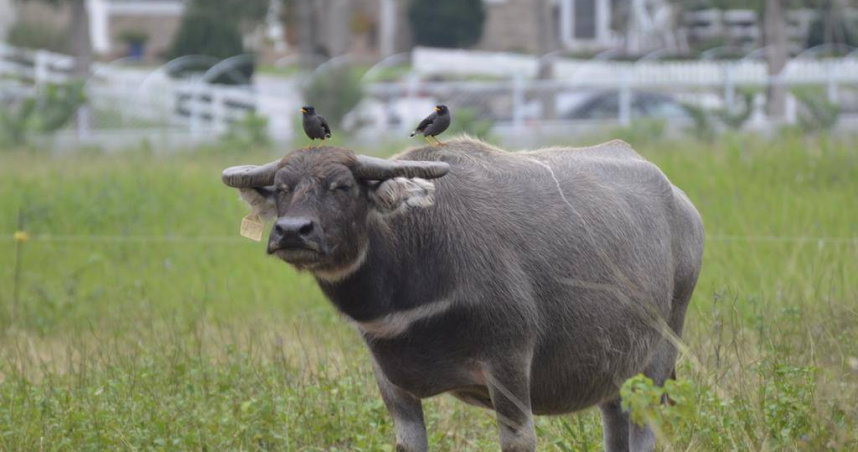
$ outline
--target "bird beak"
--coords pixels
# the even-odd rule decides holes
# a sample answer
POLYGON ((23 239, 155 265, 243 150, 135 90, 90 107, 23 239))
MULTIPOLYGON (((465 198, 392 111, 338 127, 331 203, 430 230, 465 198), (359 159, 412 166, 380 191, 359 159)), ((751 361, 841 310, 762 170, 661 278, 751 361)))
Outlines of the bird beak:
POLYGON ((436 107, 434 109, 435 112, 440 112, 440 108, 436 107))
POLYGON ((300 111, 301 113, 306 114, 307 112, 307 110, 303 108, 301 108, 300 111))

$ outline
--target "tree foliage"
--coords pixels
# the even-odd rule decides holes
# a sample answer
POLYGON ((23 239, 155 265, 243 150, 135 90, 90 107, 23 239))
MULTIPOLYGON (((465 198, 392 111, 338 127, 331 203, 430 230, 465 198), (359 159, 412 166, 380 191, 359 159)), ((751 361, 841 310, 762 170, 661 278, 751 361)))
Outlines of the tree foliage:
POLYGON ((411 0, 409 4, 408 15, 412 27, 415 44, 436 47, 456 48, 463 47, 469 47, 477 43, 482 35, 486 15, 482 0, 411 0))
POLYGON ((204 0, 194 0, 188 7, 184 15, 179 29, 174 38, 169 57, 171 59, 186 55, 204 55, 222 59, 243 53, 243 45, 242 36, 238 21, 232 16, 225 13, 233 8, 217 8, 217 4, 223 3, 227 7, 233 2, 222 0, 217 0, 213 2, 204 0))
MULTIPOLYGON (((268 4, 268 0, 193 0, 188 6, 167 56, 172 59, 187 55, 202 55, 221 60, 245 53, 243 42, 243 27, 248 26, 264 18, 268 4)), ((224 74, 216 78, 212 83, 241 84, 250 79, 254 71, 253 63, 235 69, 240 73, 224 74)), ((182 67, 176 75, 182 75, 188 71, 205 71, 212 65, 207 63, 194 68, 182 67)))

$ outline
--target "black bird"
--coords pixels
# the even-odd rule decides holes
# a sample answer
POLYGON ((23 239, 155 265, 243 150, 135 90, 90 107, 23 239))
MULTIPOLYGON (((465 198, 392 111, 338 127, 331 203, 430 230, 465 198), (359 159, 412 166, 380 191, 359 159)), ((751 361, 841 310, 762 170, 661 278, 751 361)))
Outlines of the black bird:
POLYGON ((433 113, 420 122, 416 129, 411 133, 410 137, 414 137, 418 133, 422 133, 423 135, 430 144, 433 143, 429 140, 429 136, 435 139, 436 144, 440 145, 444 144, 435 137, 444 132, 449 126, 451 122, 451 115, 447 106, 443 105, 437 105, 434 109, 434 113, 433 113))
POLYGON ((326 139, 331 137, 331 130, 326 120, 323 116, 316 114, 314 107, 310 106, 305 106, 300 109, 303 115, 303 128, 306 134, 311 139, 309 146, 313 144, 313 140, 319 139, 323 142, 326 139))

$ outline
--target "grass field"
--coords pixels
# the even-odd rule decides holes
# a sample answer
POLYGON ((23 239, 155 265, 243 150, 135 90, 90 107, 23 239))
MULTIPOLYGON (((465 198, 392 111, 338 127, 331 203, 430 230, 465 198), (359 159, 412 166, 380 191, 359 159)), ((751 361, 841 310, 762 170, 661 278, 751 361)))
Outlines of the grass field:
MULTIPOLYGON (((38 152, 0 152, 0 451, 178 450, 392 451, 393 427, 375 387, 367 354, 358 336, 322 297, 313 280, 264 255, 264 245, 239 238, 238 223, 247 210, 234 192, 220 184, 219 171, 228 165, 270 161, 272 152, 207 150, 169 156, 135 151, 120 155, 82 154, 53 158, 38 152), (14 242, 18 211, 22 212, 29 241, 14 242)), ((638 379, 627 385, 629 403, 657 427, 663 451, 858 450, 858 155, 853 142, 783 136, 771 141, 728 135, 714 144, 687 142, 632 143, 684 189, 703 215, 707 236, 704 266, 686 323, 687 352, 678 367, 679 383, 668 389, 676 405, 658 406, 659 390, 638 379)), ((432 451, 498 451, 493 415, 444 396, 425 402, 432 451)), ((571 416, 538 419, 539 451, 594 451, 602 449, 598 412, 590 410, 571 416)))

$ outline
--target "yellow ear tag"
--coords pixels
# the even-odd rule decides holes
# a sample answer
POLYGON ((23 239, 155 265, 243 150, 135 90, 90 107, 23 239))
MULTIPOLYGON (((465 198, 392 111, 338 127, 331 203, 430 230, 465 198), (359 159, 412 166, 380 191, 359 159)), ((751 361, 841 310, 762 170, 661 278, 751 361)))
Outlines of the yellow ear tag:
POLYGON ((240 230, 240 235, 244 237, 258 242, 261 241, 263 230, 263 224, 257 215, 248 215, 242 219, 240 230))

